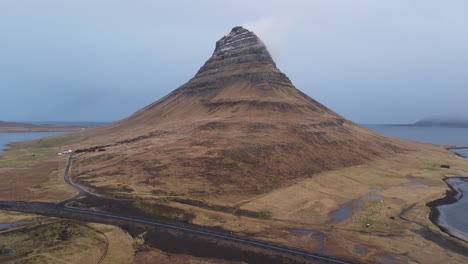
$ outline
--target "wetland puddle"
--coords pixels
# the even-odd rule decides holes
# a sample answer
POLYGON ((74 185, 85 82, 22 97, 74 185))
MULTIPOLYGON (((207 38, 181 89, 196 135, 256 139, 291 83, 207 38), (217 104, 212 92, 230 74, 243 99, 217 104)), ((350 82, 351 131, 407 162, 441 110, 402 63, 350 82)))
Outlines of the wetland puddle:
POLYGON ((287 231, 299 234, 304 235, 306 236, 311 234, 316 232, 312 230, 303 229, 299 229, 289 228, 285 230, 287 230, 287 231))
POLYGON ((287 231, 299 234, 306 236, 311 235, 318 243, 318 248, 314 250, 313 251, 313 252, 319 254, 324 255, 326 254, 325 245, 325 238, 323 233, 316 231, 304 229, 286 228, 287 231))
POLYGON ((341 222, 350 217, 353 215, 353 211, 361 211, 364 203, 362 201, 358 200, 354 200, 352 201, 344 204, 336 211, 331 213, 331 218, 332 216, 333 223, 337 223, 341 222))
POLYGON ((369 252, 368 251, 367 247, 360 245, 359 245, 355 247, 356 254, 357 252, 360 255, 365 255, 369 252))
MULTIPOLYGON (((349 202, 342 205, 338 210, 331 212, 330 216, 332 217, 332 223, 339 223, 347 219, 353 215, 355 211, 362 211, 364 203, 361 199, 374 199, 379 200, 384 199, 382 195, 374 194, 373 192, 378 192, 386 190, 390 188, 394 188, 400 186, 411 186, 426 187, 430 187, 424 183, 414 182, 407 182, 409 183, 404 183, 400 185, 390 185, 385 187, 379 188, 372 188, 370 189, 372 192, 364 195, 359 198, 360 199, 353 200, 349 202)), ((391 201, 398 204, 402 204, 405 202, 403 201, 392 197, 391 201)))
POLYGON ((425 187, 429 187, 428 185, 421 183, 415 182, 412 182, 408 183, 403 183, 402 186, 407 186, 411 185, 425 187))
POLYGON ((382 199, 382 196, 381 195, 367 194, 362 196, 361 195, 361 199, 382 199))
POLYGON ((402 204, 405 202, 403 201, 398 199, 392 198, 394 199, 389 199, 393 202, 398 204, 402 204))
POLYGON ((377 258, 377 264, 398 264, 405 263, 407 262, 403 262, 397 259, 391 255, 385 254, 381 255, 378 255, 377 258))
POLYGON ((8 223, 0 223, 0 230, 5 230, 7 229, 16 227, 29 224, 30 223, 32 222, 26 221, 16 221, 18 222, 8 223))
POLYGON ((414 186, 425 187, 429 187, 429 185, 423 183, 415 182, 407 182, 409 183, 404 183, 400 185, 390 185, 385 187, 379 188, 371 188, 371 191, 377 192, 386 190, 392 188, 394 188, 400 186, 414 186))
POLYGON ((317 241, 319 245, 319 247, 313 252, 323 255, 327 254, 326 253, 325 246, 325 242, 324 235, 321 233, 317 232, 312 235, 317 241))

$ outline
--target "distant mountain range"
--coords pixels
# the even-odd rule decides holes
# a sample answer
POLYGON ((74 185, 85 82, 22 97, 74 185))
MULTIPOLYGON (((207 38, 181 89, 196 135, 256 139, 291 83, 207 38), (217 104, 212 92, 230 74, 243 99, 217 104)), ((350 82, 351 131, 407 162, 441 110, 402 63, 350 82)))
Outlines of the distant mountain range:
POLYGON ((37 125, 26 123, 20 123, 4 121, 0 121, 0 127, 3 128, 7 127, 12 128, 17 128, 22 127, 20 128, 29 127, 36 127, 37 125))
POLYGON ((85 129, 95 127, 97 125, 85 124, 40 124, 24 123, 4 121, 0 121, 0 133, 9 132, 36 132, 59 131, 71 131, 85 129))
POLYGON ((419 126, 439 126, 460 127, 468 127, 468 117, 458 117, 442 116, 440 117, 431 117, 422 119, 414 123, 414 125, 419 126))

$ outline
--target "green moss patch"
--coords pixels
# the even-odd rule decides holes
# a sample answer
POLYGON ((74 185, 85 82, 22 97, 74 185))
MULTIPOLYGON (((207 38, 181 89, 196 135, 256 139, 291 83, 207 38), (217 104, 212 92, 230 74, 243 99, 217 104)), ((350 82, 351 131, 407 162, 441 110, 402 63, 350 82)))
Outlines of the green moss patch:
POLYGON ((172 207, 165 205, 154 203, 139 202, 135 202, 131 204, 136 208, 145 213, 151 215, 164 217, 180 221, 191 222, 195 217, 195 215, 187 212, 181 209, 172 207))

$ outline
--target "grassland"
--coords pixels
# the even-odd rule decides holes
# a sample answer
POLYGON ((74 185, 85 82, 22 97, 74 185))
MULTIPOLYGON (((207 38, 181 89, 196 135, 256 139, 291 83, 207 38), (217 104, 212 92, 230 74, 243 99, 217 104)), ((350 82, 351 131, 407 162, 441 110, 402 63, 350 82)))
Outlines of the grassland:
POLYGON ((5 167, 23 166, 35 161, 40 161, 45 159, 52 158, 60 151, 63 151, 62 147, 70 146, 79 142, 87 138, 87 135, 82 133, 76 133, 72 134, 68 134, 28 141, 18 142, 11 144, 13 148, 7 150, 7 151, 0 154, 0 168, 5 167))
MULTIPOLYGON (((283 135, 268 134, 267 130, 292 125, 275 123, 275 126, 215 123, 203 128, 190 138, 177 133, 172 133, 111 146, 106 153, 81 153, 77 155, 76 167, 71 170, 77 181, 96 190, 113 190, 121 197, 142 203, 167 200, 166 206, 178 208, 195 216, 190 222, 204 226, 214 226, 267 241, 353 259, 366 263, 374 263, 388 255, 402 262, 436 263, 444 260, 453 263, 464 263, 468 257, 458 250, 467 244, 462 242, 455 242, 429 221, 426 203, 443 196, 448 187, 441 180, 447 176, 468 175, 468 161, 457 156, 440 146, 411 142, 407 143, 413 150, 361 163, 318 172, 302 160, 303 154, 313 158, 316 153, 306 151, 299 142, 288 141, 283 135), (352 201, 362 201, 362 208, 351 207, 352 215, 339 222, 334 221, 333 214, 352 201), (218 208, 235 208, 239 211, 254 212, 260 217, 236 214, 218 208), (309 230, 312 234, 304 235, 287 232, 288 227, 309 230), (355 248, 365 248, 367 253, 360 253, 355 248), (178 202, 184 200, 195 200, 199 203, 178 202), (241 140, 241 144, 235 146, 231 141, 241 140), (450 169, 440 168, 441 164, 450 165, 450 169), (366 195, 370 195, 378 198, 361 198, 366 195), (269 171, 273 166, 278 173, 269 171), (208 141, 203 138, 213 138, 217 140, 208 141), (459 244, 452 248, 451 242, 459 244), (295 168, 296 163, 301 169, 295 168)), ((151 212, 155 215, 163 215, 152 207, 144 206, 143 211, 151 212)), ((334 152, 330 152, 327 158, 335 160, 334 152)), ((295 128, 296 133, 305 133, 301 127, 295 128)))
POLYGON ((95 263, 103 255, 106 242, 102 235, 87 227, 79 224, 62 220, 56 220, 37 218, 32 219, 30 224, 23 226, 6 230, 0 232, 0 252, 0 263, 95 263))
MULTIPOLYGON (((384 255, 388 255, 403 263, 464 263, 468 258, 458 248, 468 247, 468 244, 454 239, 443 233, 428 219, 429 211, 425 203, 443 196, 448 187, 441 181, 445 176, 468 175, 468 160, 442 152, 424 152, 404 154, 393 158, 319 174, 312 178, 244 202, 241 208, 251 210, 258 210, 267 207, 272 209, 272 225, 305 229, 325 233, 325 249, 343 257, 352 256, 366 263, 374 263, 384 255), (334 221, 330 214, 342 208, 343 204, 358 200, 362 202, 362 208, 354 209, 351 216, 339 222, 334 221), (366 247, 366 254, 358 253, 355 247, 366 247), (461 246, 450 251, 451 242, 461 246), (440 164, 450 164, 450 169, 441 168, 440 164), (367 196, 372 198, 362 198, 367 196)), ((316 236, 308 235, 310 243, 317 240, 316 236)), ((304 236, 300 238, 290 239, 288 243, 293 244, 304 236)), ((257 234, 265 234, 265 230, 257 234)))
MULTIPOLYGON (((468 161, 450 153, 439 146, 425 147, 418 151, 403 153, 384 159, 379 159, 362 164, 316 173, 311 172, 310 176, 294 181, 283 187, 252 192, 247 195, 243 192, 235 193, 225 180, 207 182, 202 178, 161 177, 161 173, 168 168, 169 161, 160 151, 150 152, 147 142, 163 142, 168 138, 177 138, 177 134, 166 134, 114 145, 104 153, 75 153, 77 167, 71 168, 74 180, 91 187, 96 191, 133 201, 133 206, 147 214, 207 226, 214 226, 259 239, 312 251, 324 251, 328 254, 354 259, 366 263, 374 263, 385 254, 405 262, 435 263, 442 260, 460 264, 466 262, 466 256, 455 250, 451 252, 450 245, 436 242, 452 240, 428 220, 427 202, 442 196, 448 187, 440 180, 444 177, 468 174, 468 161), (352 215, 340 222, 334 222, 331 215, 345 204, 355 200, 363 201, 362 209, 352 208, 352 215), (313 233, 305 235, 288 232, 288 227, 308 230, 313 233), (238 211, 255 213, 255 217, 235 213, 238 211), (377 195, 378 199, 362 198, 363 195, 377 195), (366 248, 365 254, 356 251, 357 246, 366 248), (182 203, 183 199, 194 199, 196 203, 182 203), (450 169, 440 168, 441 163, 450 165, 450 169), (435 238, 429 239, 427 234, 436 234, 435 238), (206 191, 213 192, 217 187, 217 193, 208 195, 206 191), (124 164, 130 161, 134 162, 129 167, 124 164), (236 208, 232 212, 222 208, 236 208), (419 183, 424 185, 412 185, 407 183, 419 183)), ((63 183, 62 177, 67 157, 55 157, 55 152, 63 147, 75 144, 79 148, 87 135, 72 135, 61 138, 55 138, 21 144, 0 156, 6 167, 0 168, 0 174, 8 188, 0 191, 2 199, 56 201, 69 197, 75 192, 63 183), (37 157, 27 156, 34 152, 37 157)), ((250 156, 262 157, 264 151, 291 153, 300 150, 300 145, 280 143, 267 148, 250 143, 259 137, 232 135, 241 137, 246 143, 242 147, 232 148, 223 154, 230 160, 223 165, 235 171, 246 170, 241 164, 243 160, 263 166, 264 160, 248 160, 250 156)), ((136 263, 144 263, 150 256, 177 261, 192 258, 165 254, 155 250, 145 250, 132 260, 136 263)), ((210 145, 204 144, 193 144, 192 152, 206 153, 210 145)), ((172 145, 169 154, 175 156, 185 153, 183 148, 172 145)), ((194 159, 189 165, 211 166, 202 159, 194 159)), ((276 187, 283 185, 273 174, 270 178, 276 187)), ((51 225, 52 230, 66 228, 59 224, 51 225)), ((123 252, 123 246, 117 242, 116 246, 123 252)), ((264 129, 256 124, 252 130, 264 129)), ((216 132, 217 127, 205 131, 216 132)), ((100 143, 92 142, 84 146, 100 143)), ((71 243, 65 247, 74 247, 71 243)))
POLYGON ((63 176, 64 171, 67 161, 67 155, 57 156, 56 153, 63 151, 64 148, 68 148, 88 137, 80 132, 72 134, 67 134, 35 140, 14 143, 11 148, 4 152, 0 153, 0 180, 3 184, 0 187, 0 199, 9 200, 39 201, 48 202, 57 202, 69 198, 75 194, 75 190, 64 183, 63 176))
MULTIPOLYGON (((240 210, 258 212, 266 217, 256 218, 232 214, 226 211, 215 210, 216 206, 229 204, 229 200, 205 200, 213 206, 178 203, 179 198, 160 195, 159 199, 168 201, 168 205, 193 213, 195 217, 191 222, 204 226, 214 226, 267 241, 319 252, 351 258, 364 263, 374 263, 386 258, 392 258, 401 263, 440 263, 445 261, 451 263, 465 263, 468 257, 459 249, 468 247, 467 243, 457 241, 439 230, 428 218, 429 211, 425 204, 444 195, 448 187, 441 181, 445 176, 468 175, 468 161, 446 151, 441 147, 435 147, 430 151, 424 151, 401 154, 388 159, 375 161, 365 164, 321 173, 292 185, 264 194, 259 195, 231 204, 240 210), (362 208, 352 208, 352 215, 337 223, 331 215, 345 204, 356 200, 362 201, 362 208), (288 228, 303 229, 307 235, 288 232, 288 228), (450 169, 440 168, 441 163, 450 165, 450 169), (355 248, 365 248, 365 254, 355 248)), ((155 192, 153 199, 158 196, 155 192)))
POLYGON ((124 232, 118 227, 100 224, 90 223, 84 223, 77 221, 65 220, 15 212, 0 210, 0 223, 13 223, 19 221, 25 221, 29 222, 28 224, 4 230, 0 230, 0 263, 49 263, 54 264, 71 263, 93 263, 116 264, 132 263, 134 253, 133 246, 134 242, 131 236, 124 232))
POLYGON ((164 205, 145 202, 134 202, 133 205, 136 208, 148 214, 156 216, 160 216, 176 220, 190 222, 194 217, 195 216, 191 214, 184 211, 180 209, 167 206, 164 205))

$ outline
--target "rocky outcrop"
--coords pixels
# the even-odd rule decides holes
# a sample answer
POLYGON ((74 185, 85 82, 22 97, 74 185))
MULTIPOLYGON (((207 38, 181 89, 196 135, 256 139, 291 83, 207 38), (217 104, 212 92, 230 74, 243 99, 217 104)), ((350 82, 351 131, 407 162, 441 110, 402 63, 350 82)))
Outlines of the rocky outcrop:
POLYGON ((264 43, 252 32, 239 26, 240 27, 234 27, 230 33, 217 41, 215 50, 211 58, 200 68, 195 77, 195 78, 219 72, 223 67, 235 65, 244 66, 238 64, 253 63, 257 66, 262 65, 270 65, 275 66, 275 63, 269 53, 264 43))
MULTIPOLYGON (((175 105, 174 101, 184 99, 197 100, 190 103, 198 111, 203 108, 205 112, 200 114, 209 115, 215 112, 219 114, 225 111, 231 115, 232 111, 236 111, 236 115, 241 115, 246 112, 237 110, 242 108, 249 111, 249 114, 262 114, 266 111, 270 112, 274 111, 296 113, 327 113, 336 116, 336 114, 294 87, 289 78, 277 68, 264 43, 252 32, 242 27, 234 27, 230 33, 217 41, 213 54, 190 81, 180 87, 163 99, 149 106, 146 110, 152 110, 169 103, 175 105)), ((163 113, 176 111, 168 110, 163 113)))

